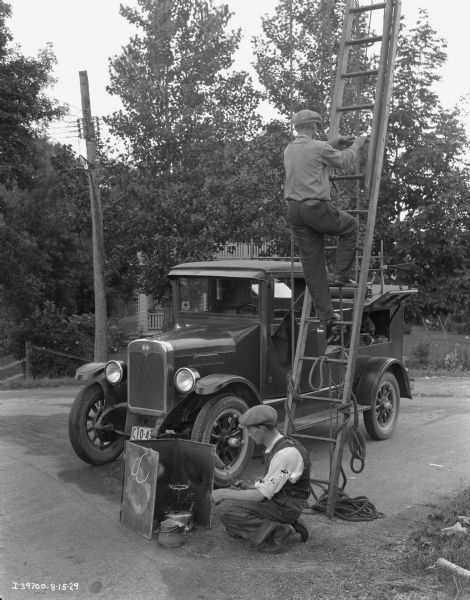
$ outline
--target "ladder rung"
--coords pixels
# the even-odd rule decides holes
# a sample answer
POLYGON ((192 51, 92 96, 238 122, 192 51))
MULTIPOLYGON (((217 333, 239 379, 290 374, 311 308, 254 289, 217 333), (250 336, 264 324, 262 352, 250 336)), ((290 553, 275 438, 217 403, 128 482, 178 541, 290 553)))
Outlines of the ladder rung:
POLYGON ((352 105, 346 106, 342 106, 337 108, 337 111, 341 112, 345 112, 357 110, 369 110, 374 108, 374 104, 372 103, 367 103, 369 104, 352 105))
POLYGON ((314 413, 306 417, 301 417, 293 420, 293 424, 295 431, 299 431, 303 429, 307 429, 317 424, 326 422, 331 420, 332 416, 332 411, 329 409, 324 409, 324 410, 314 413))
MULTIPOLYGON (((324 356, 326 355, 322 355, 314 357, 305 355, 301 355, 300 358, 303 361, 314 361, 318 360, 324 356)), ((347 363, 348 359, 347 358, 343 359, 333 359, 328 358, 328 361, 333 362, 343 363, 347 363)), ((351 323, 352 325, 352 320, 351 323)))
MULTIPOLYGON (((324 356, 324 355, 319 356, 315 357, 303 355, 302 356, 301 354, 300 359, 304 361, 314 361, 318 360, 324 356)), ((332 362, 336 362, 347 363, 349 359, 329 359, 331 358, 327 359, 332 362)))
POLYGON ((330 177, 330 180, 334 181, 353 180, 359 180, 363 179, 365 175, 363 174, 352 174, 348 175, 337 175, 330 177))
POLYGON ((355 13, 366 12, 374 10, 383 9, 387 6, 385 2, 382 3, 372 4, 353 7, 350 7, 350 13, 355 13))
POLYGON ((344 211, 350 214, 367 214, 370 212, 366 209, 350 209, 348 210, 344 211))
POLYGON ((340 363, 345 364, 348 362, 348 359, 336 359, 328 358, 328 362, 340 363))
POLYGON ((367 44, 371 44, 382 41, 383 37, 384 36, 369 36, 371 37, 358 38, 354 39, 346 40, 345 44, 348 46, 367 44))
POLYGON ((296 437, 304 439, 310 439, 319 441, 323 441, 331 443, 336 443, 338 439, 334 438, 330 438, 321 436, 307 435, 309 434, 288 433, 290 437, 296 437))
POLYGON ((342 404, 343 402, 341 398, 337 398, 320 396, 314 396, 315 392, 311 391, 313 392, 305 392, 298 395, 300 396, 302 400, 318 400, 328 402, 334 404, 342 404))
POLYGON ((353 71, 342 74, 343 79, 344 78, 352 78, 364 76, 364 77, 369 76, 378 75, 378 69, 371 69, 369 70, 357 71, 353 71))

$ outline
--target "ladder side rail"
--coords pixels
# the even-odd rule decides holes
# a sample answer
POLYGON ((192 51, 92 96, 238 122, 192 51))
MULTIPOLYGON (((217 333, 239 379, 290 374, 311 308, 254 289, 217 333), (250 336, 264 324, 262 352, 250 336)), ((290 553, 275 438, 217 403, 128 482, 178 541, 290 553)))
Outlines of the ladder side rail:
POLYGON ((338 59, 335 82, 330 113, 329 136, 330 139, 338 135, 341 117, 341 113, 336 109, 341 106, 346 82, 343 75, 347 70, 349 51, 349 46, 345 43, 351 36, 353 18, 352 20, 350 11, 355 0, 347 0, 345 7, 345 14, 343 22, 343 26, 342 37, 340 43, 338 55, 338 59))
POLYGON ((384 91, 386 87, 387 71, 393 67, 394 60, 390 61, 390 52, 392 48, 393 40, 395 33, 395 28, 392 24, 396 13, 394 7, 396 0, 387 0, 383 21, 383 39, 378 67, 379 73, 377 83, 369 144, 365 173, 365 179, 364 183, 366 191, 370 189, 372 174, 374 167, 380 127, 384 109, 383 102, 384 91))
POLYGON ((292 381, 289 386, 285 403, 286 411, 284 426, 284 430, 287 434, 292 430, 295 407, 294 395, 298 393, 299 382, 300 383, 304 352, 309 328, 307 320, 310 315, 312 307, 312 299, 307 286, 305 289, 300 326, 294 359, 291 372, 292 381))

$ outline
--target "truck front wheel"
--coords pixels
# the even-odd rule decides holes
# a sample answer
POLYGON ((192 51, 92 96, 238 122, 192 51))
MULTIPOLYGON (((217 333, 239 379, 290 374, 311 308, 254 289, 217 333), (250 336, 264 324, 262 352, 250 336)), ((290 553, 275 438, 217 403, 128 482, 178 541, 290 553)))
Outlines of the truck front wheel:
POLYGON ((392 434, 395 428, 399 413, 400 401, 400 393, 398 383, 394 375, 390 372, 386 372, 381 376, 374 399, 372 399, 371 408, 363 413, 365 428, 372 439, 381 440, 388 439, 392 434))
POLYGON ((113 430, 113 426, 104 419, 100 420, 101 415, 105 407, 105 399, 103 390, 100 385, 95 384, 84 388, 79 392, 73 403, 69 417, 69 436, 72 447, 79 458, 90 464, 100 465, 114 461, 123 452, 125 438, 113 430))
POLYGON ((230 394, 223 394, 214 397, 203 406, 195 420, 191 436, 192 440, 211 444, 215 446, 215 484, 221 487, 226 487, 239 477, 251 459, 254 447, 254 442, 248 435, 246 429, 239 429, 238 421, 240 416, 249 408, 245 401, 238 397, 230 394))

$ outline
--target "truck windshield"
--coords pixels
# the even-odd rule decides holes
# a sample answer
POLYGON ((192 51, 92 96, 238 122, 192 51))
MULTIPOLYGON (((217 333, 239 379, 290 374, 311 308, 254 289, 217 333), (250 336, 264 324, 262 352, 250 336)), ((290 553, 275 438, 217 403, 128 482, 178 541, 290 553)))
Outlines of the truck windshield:
POLYGON ((259 314, 259 293, 260 289, 258 281, 250 279, 222 277, 179 277, 178 283, 179 311, 187 313, 213 313, 232 314, 255 315, 259 314))

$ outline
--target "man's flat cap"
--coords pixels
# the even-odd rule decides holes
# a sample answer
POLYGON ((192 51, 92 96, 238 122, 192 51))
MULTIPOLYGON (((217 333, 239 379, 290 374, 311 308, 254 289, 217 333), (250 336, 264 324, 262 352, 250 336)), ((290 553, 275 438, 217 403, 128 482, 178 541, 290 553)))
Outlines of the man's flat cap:
POLYGON ((277 423, 277 413, 275 409, 269 406, 263 405, 257 405, 247 410, 239 419, 239 425, 242 427, 247 427, 261 425, 270 425, 275 426, 277 423))
POLYGON ((293 124, 296 125, 315 123, 321 123, 322 121, 321 116, 316 112, 309 110, 302 110, 293 115, 293 124))

